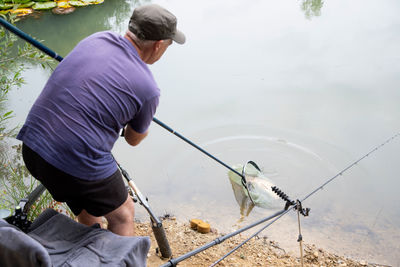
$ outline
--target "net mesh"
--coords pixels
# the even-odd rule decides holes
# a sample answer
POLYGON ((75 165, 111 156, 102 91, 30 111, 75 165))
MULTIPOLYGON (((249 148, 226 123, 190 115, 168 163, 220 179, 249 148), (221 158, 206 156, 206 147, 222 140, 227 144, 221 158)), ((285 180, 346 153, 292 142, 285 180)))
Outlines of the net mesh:
POLYGON ((239 205, 241 209, 242 214, 248 215, 254 206, 256 206, 267 209, 273 209, 278 208, 281 203, 278 196, 272 191, 271 187, 275 185, 273 183, 270 179, 254 166, 250 164, 243 165, 239 164, 232 167, 238 172, 242 173, 244 167, 246 167, 244 175, 246 180, 246 184, 248 189, 247 191, 246 188, 242 183, 242 177, 231 171, 228 172, 229 179, 231 183, 235 198, 239 205))

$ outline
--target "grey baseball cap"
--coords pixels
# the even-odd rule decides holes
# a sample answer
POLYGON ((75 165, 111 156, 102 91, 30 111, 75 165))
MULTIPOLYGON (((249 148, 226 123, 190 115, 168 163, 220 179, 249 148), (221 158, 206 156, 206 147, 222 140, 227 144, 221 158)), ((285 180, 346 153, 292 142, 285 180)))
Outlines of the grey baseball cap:
POLYGON ((174 15, 164 8, 158 5, 154 4, 148 4, 150 5, 145 5, 135 8, 129 22, 129 30, 133 33, 139 38, 143 40, 160 40, 171 39, 177 43, 181 44, 185 43, 185 35, 176 28, 177 24, 177 19, 174 15))

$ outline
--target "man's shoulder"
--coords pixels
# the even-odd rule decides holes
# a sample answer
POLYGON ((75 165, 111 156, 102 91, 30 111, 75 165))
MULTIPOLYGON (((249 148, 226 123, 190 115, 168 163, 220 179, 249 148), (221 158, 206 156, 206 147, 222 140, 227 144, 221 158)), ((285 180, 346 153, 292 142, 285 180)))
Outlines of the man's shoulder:
POLYGON ((122 36, 118 33, 110 31, 100 31, 102 32, 97 32, 90 35, 85 38, 78 43, 71 52, 70 54, 78 54, 79 59, 83 54, 90 58, 95 59, 98 55, 100 60, 104 60, 103 54, 113 55, 113 57, 117 57, 119 55, 124 56, 122 55, 130 54, 137 57, 137 53, 134 48, 125 37, 122 36), (87 54, 89 50, 91 53, 87 54))
POLYGON ((120 39, 122 36, 119 34, 115 32, 109 31, 99 31, 101 32, 96 32, 88 36, 81 41, 96 39, 120 39))

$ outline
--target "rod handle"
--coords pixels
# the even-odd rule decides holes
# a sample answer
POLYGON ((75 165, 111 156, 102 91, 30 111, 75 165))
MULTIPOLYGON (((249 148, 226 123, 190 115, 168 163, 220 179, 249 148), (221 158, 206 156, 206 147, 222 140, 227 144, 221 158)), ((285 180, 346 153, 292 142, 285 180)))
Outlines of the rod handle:
POLYGON ((167 258, 167 259, 171 258, 172 254, 170 246, 164 229, 162 225, 163 224, 158 224, 154 223, 153 219, 151 217, 152 223, 152 229, 157 243, 161 254, 163 258, 167 258))

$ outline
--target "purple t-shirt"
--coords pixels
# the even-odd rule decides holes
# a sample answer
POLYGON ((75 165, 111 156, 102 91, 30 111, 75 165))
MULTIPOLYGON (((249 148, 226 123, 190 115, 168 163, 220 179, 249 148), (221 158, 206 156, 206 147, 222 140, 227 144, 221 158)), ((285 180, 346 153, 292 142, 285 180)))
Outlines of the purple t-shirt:
POLYGON ((134 46, 125 38, 115 33, 106 31, 94 34, 82 40, 58 66, 52 74, 40 95, 32 107, 24 124, 17 137, 48 162, 57 168, 69 174, 82 179, 95 180, 106 178, 113 174, 117 169, 111 154, 111 150, 119 135, 121 128, 128 123, 137 132, 144 133, 150 125, 159 101, 160 91, 147 65, 140 58, 134 46))

